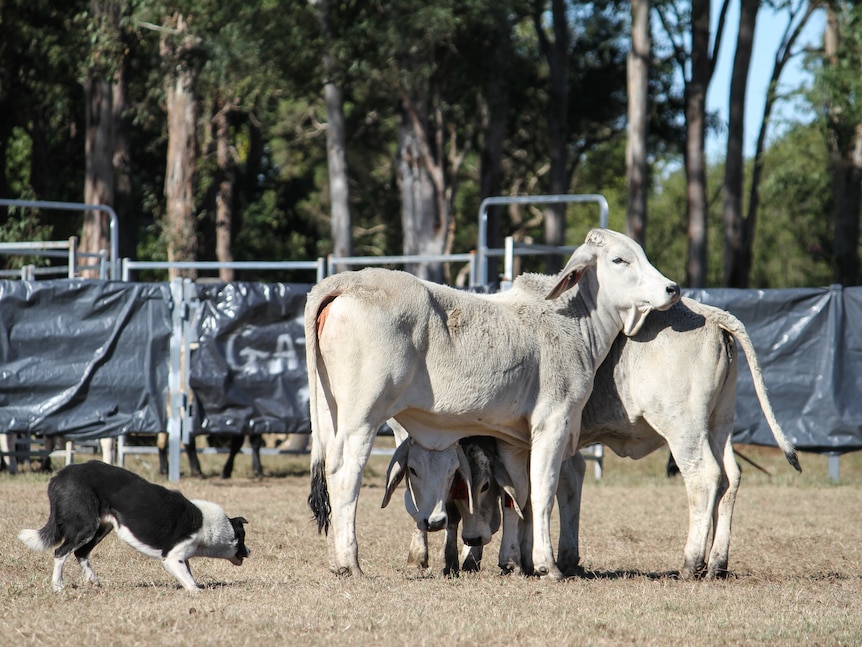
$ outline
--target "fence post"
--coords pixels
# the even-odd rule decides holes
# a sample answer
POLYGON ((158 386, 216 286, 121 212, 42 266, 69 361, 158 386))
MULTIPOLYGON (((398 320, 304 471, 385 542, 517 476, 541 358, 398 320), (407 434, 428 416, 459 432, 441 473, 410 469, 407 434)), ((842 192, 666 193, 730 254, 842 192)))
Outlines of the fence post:
POLYGON ((183 324, 186 306, 183 296, 183 279, 175 278, 170 281, 170 287, 172 302, 172 331, 169 347, 169 416, 168 420, 169 448, 169 472, 168 476, 170 481, 180 481, 180 465, 181 447, 183 396, 181 388, 181 358, 183 342, 183 324))
POLYGON ((830 479, 836 483, 840 481, 840 454, 836 452, 828 453, 828 474, 830 479))

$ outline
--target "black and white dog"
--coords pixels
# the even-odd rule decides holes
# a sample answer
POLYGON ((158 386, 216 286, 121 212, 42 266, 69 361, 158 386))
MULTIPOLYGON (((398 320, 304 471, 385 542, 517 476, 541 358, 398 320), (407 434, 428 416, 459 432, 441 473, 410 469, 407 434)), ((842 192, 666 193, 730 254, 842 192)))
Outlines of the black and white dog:
POLYGON ((89 555, 98 543, 114 529, 122 540, 145 555, 161 559, 164 566, 188 591, 197 592, 198 586, 191 574, 188 559, 196 556, 224 558, 239 566, 250 553, 245 544, 244 524, 248 523, 244 517, 228 518, 220 506, 210 502, 188 499, 179 492, 149 482, 130 471, 95 460, 86 463, 70 465, 60 470, 50 481, 48 487, 50 514, 47 523, 40 530, 26 529, 19 532, 19 539, 31 548, 38 550, 48 550, 60 543, 54 553, 53 589, 59 592, 63 587, 63 569, 66 558, 73 552, 83 571, 85 579, 98 586, 99 582, 90 564, 89 555))

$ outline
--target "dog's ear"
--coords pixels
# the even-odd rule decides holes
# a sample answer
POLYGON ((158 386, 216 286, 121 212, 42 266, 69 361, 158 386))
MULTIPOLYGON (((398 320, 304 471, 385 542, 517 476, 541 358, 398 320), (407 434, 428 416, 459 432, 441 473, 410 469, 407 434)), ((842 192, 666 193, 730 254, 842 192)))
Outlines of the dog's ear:
POLYGON ((234 517, 236 518, 231 518, 230 521, 235 522, 242 524, 248 524, 249 522, 243 517, 234 517))

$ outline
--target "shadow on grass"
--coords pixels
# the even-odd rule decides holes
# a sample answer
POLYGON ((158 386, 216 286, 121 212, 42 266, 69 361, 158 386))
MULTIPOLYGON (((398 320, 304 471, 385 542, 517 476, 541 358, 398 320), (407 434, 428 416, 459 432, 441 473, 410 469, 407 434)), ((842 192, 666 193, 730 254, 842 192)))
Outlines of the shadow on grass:
POLYGON ((633 569, 618 569, 609 571, 599 570, 584 570, 566 578, 568 579, 605 580, 609 581, 616 580, 636 579, 661 580, 680 580, 679 571, 664 571, 658 572, 644 571, 633 569))

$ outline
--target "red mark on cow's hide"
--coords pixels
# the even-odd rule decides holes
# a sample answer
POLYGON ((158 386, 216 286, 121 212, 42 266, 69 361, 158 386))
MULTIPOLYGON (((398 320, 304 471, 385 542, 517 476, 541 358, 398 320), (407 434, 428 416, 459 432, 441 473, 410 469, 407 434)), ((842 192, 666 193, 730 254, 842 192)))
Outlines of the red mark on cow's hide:
POLYGON ((327 297, 322 303, 317 315, 316 321, 317 325, 317 336, 320 337, 328 315, 329 308, 338 295, 334 294, 327 297))
POLYGON ((455 500, 467 500, 468 496, 467 484, 461 476, 456 474, 455 479, 453 482, 450 492, 450 499, 455 500))

